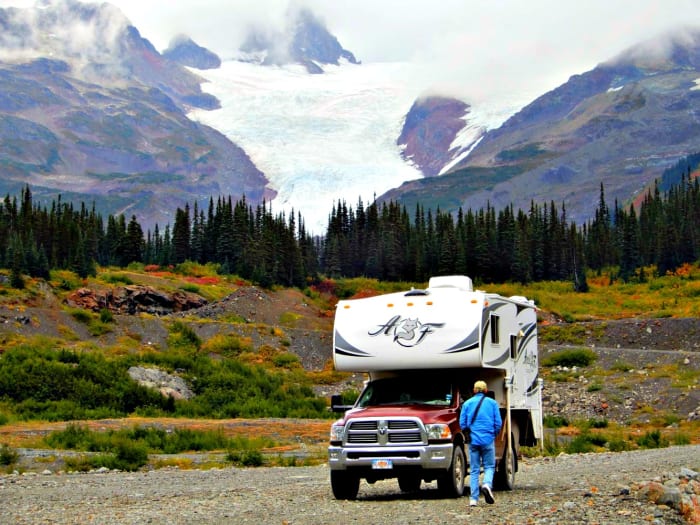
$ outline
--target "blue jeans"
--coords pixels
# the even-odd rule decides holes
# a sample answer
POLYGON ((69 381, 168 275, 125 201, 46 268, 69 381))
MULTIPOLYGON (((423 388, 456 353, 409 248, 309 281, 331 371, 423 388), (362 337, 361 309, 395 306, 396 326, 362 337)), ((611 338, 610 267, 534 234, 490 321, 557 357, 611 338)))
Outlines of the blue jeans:
POLYGON ((470 464, 470 498, 478 501, 480 492, 479 487, 480 468, 483 463, 484 473, 483 484, 493 488, 493 481, 495 470, 495 443, 491 442, 490 444, 480 445, 469 444, 470 464))

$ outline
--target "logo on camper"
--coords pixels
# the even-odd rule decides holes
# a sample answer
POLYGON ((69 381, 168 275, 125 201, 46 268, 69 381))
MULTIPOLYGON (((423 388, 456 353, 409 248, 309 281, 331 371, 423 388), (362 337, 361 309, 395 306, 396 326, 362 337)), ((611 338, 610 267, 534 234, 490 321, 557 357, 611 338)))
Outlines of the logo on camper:
POLYGON ((379 325, 377 330, 367 332, 371 336, 380 336, 378 335, 392 336, 394 342, 404 347, 412 347, 419 344, 430 334, 434 332, 436 328, 444 327, 444 323, 421 323, 418 319, 404 318, 397 314, 386 323, 379 325))

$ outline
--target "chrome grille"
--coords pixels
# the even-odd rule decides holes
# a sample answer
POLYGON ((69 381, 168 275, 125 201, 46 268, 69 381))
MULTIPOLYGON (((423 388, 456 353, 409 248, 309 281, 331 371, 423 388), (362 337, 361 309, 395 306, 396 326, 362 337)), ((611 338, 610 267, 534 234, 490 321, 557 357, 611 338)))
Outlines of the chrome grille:
POLYGON ((414 443, 422 443, 424 440, 420 423, 416 420, 380 420, 359 420, 353 421, 349 424, 346 435, 346 443, 362 445, 372 444, 385 445, 414 443))

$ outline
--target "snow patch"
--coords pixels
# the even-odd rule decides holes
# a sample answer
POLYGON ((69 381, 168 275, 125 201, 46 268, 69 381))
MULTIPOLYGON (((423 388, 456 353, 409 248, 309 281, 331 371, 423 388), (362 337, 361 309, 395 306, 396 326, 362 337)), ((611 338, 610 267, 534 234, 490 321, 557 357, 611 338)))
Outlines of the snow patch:
MULTIPOLYGON (((272 202, 273 212, 300 212, 310 233, 324 234, 333 204, 342 200, 353 206, 361 199, 366 205, 386 191, 423 176, 416 166, 401 157, 402 146, 396 144, 408 109, 421 94, 418 79, 425 78, 417 66, 406 63, 366 63, 362 65, 324 65, 324 75, 309 75, 303 66, 262 67, 251 63, 228 60, 223 62, 221 68, 196 72, 207 80, 202 89, 220 99, 221 108, 213 111, 193 110, 190 117, 216 129, 243 148, 278 193, 272 202)), ((514 112, 511 104, 471 107, 468 119, 469 126, 455 139, 454 146, 471 150, 478 130, 495 128, 514 112)))
POLYGON ((692 90, 700 90, 700 78, 699 78, 695 80, 694 79, 695 86, 690 88, 692 90))

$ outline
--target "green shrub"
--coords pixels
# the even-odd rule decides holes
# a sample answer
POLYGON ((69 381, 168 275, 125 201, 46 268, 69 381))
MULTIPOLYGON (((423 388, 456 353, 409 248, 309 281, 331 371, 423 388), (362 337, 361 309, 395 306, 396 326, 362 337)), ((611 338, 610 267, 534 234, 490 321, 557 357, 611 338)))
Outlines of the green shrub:
POLYGON ((586 453, 595 451, 597 445, 591 440, 591 435, 586 433, 582 433, 574 438, 566 445, 565 450, 568 454, 586 453))
POLYGON ((628 372, 634 369, 634 368, 631 364, 624 362, 620 361, 616 361, 611 367, 611 370, 615 371, 628 372))
POLYGON ((263 457, 261 452, 257 450, 232 450, 227 453, 226 458, 229 461, 237 465, 249 467, 255 467, 262 466, 264 462, 263 457))
POLYGON ((546 428, 555 428, 564 427, 569 425, 569 421, 563 416, 555 415, 557 416, 549 415, 545 415, 543 419, 543 423, 546 428))
POLYGON ((341 392, 341 401, 343 405, 354 405, 359 396, 360 392, 354 389, 348 389, 341 392))
POLYGON ((180 321, 175 321, 170 328, 170 335, 168 339, 169 344, 177 348, 192 348, 196 350, 200 349, 202 345, 202 340, 190 326, 180 321))
POLYGON ((238 336, 231 334, 217 334, 209 339, 203 344, 202 349, 207 352, 221 355, 227 357, 235 357, 244 352, 252 352, 253 350, 252 346, 244 341, 238 336))
POLYGON ((579 349, 565 350, 551 354, 542 360, 542 365, 548 367, 560 366, 563 367, 585 367, 590 365, 597 359, 597 355, 594 351, 584 348, 579 349))
POLYGON ((51 432, 45 439, 46 443, 53 448, 60 449, 83 450, 87 450, 92 438, 93 432, 89 430, 86 426, 82 426, 78 424, 70 423, 64 430, 51 432))
POLYGON ((691 440, 689 436, 687 434, 681 433, 677 433, 672 436, 671 442, 675 445, 687 445, 691 444, 691 440))
POLYGON ((83 455, 77 456, 68 456, 63 459, 65 463, 66 471, 71 472, 88 472, 94 468, 93 458, 89 456, 83 455))
POLYGON ((98 319, 92 319, 88 324, 88 332, 92 335, 96 337, 103 335, 112 331, 112 327, 108 324, 105 323, 98 319))
POLYGON ((636 441, 639 447, 647 449, 664 448, 669 446, 668 440, 662 436, 659 430, 647 431, 643 436, 639 437, 636 441))
POLYGON ((18 460, 19 456, 18 452, 14 449, 3 443, 0 447, 0 465, 6 466, 10 466, 15 464, 18 460))
POLYGON ((286 369, 298 368, 301 366, 299 357, 297 355, 287 352, 276 354, 272 359, 272 362, 275 367, 280 368, 288 368, 286 369))
POLYGON ((606 428, 610 425, 607 419, 603 418, 601 419, 593 418, 588 420, 588 424, 590 428, 595 428, 597 429, 606 428))
POLYGON ((89 311, 83 309, 75 308, 70 310, 70 315, 77 321, 84 324, 88 324, 93 318, 93 314, 89 311))
POLYGON ((283 417, 330 418, 334 416, 326 408, 326 400, 316 396, 311 386, 311 377, 297 363, 295 355, 282 353, 276 362, 281 368, 271 370, 260 365, 253 365, 232 359, 215 360, 204 354, 195 356, 190 350, 172 349, 168 352, 149 352, 144 354, 111 356, 95 352, 78 352, 52 348, 53 342, 44 346, 28 345, 7 349, 0 360, 0 389, 6 402, 11 403, 13 416, 21 420, 41 419, 49 421, 72 421, 88 419, 123 417, 136 413, 142 414, 216 418, 245 417, 283 417), (133 381, 127 373, 128 368, 137 364, 150 364, 166 370, 177 370, 197 395, 193 399, 175 401, 133 381))
POLYGON ((630 442, 621 438, 613 438, 608 441, 608 449, 612 452, 618 452, 627 451, 632 449, 630 442))
POLYGON ((9 420, 9 417, 5 414, 1 412, 0 413, 0 426, 7 424, 9 420))
POLYGON ((127 471, 133 471, 137 470, 148 462, 148 452, 147 447, 144 443, 131 441, 127 439, 118 439, 116 445, 116 450, 114 458, 114 464, 110 468, 127 471))
POLYGON ((99 318, 101 322, 106 324, 111 323, 115 322, 114 321, 113 313, 109 309, 105 308, 103 308, 100 312, 100 316, 99 318))

